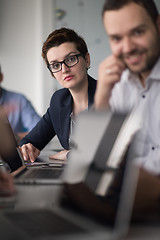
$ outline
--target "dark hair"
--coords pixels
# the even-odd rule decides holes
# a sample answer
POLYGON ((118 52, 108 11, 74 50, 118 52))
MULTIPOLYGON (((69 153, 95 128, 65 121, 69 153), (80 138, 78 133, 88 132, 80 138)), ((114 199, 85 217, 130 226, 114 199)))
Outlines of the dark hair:
POLYGON ((117 10, 128 4, 133 2, 134 3, 142 6, 147 11, 153 22, 156 26, 156 22, 159 15, 158 10, 156 6, 154 1, 152 0, 106 0, 104 4, 102 12, 102 17, 106 11, 115 10, 117 10))
POLYGON ((74 30, 67 28, 61 28, 54 31, 50 34, 49 35, 43 45, 42 50, 42 56, 48 66, 47 54, 48 50, 53 47, 56 47, 64 43, 69 42, 75 43, 75 45, 78 51, 84 56, 85 56, 88 51, 87 45, 86 44, 83 38, 77 34, 74 30))

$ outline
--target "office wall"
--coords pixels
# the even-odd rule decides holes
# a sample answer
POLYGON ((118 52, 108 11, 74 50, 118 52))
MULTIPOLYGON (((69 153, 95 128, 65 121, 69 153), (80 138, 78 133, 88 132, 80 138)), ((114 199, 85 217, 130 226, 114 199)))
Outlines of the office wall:
POLYGON ((82 1, 76 0, 66 0, 68 1, 60 0, 56 0, 56 8, 59 14, 62 10, 62 14, 64 11, 64 18, 62 15, 62 18, 56 20, 56 27, 59 28, 65 26, 63 27, 68 27, 72 28, 80 34, 85 40, 88 46, 88 49, 91 56, 91 67, 89 70, 89 74, 90 74, 97 79, 97 73, 98 65, 105 57, 110 51, 105 32, 102 23, 101 13, 104 0, 80 0, 82 1))
POLYGON ((37 111, 41 114, 43 114, 48 106, 51 95, 56 89, 60 87, 56 82, 56 80, 52 78, 45 65, 41 56, 41 48, 44 41, 50 32, 57 27, 59 27, 65 22, 68 27, 72 27, 82 35, 88 43, 89 50, 93 56, 91 65, 90 74, 96 77, 97 68, 99 60, 103 58, 104 51, 101 46, 102 42, 107 40, 101 35, 105 34, 103 28, 101 21, 101 10, 104 0, 88 0, 84 1, 76 0, 14 0, 0 0, 0 62, 2 65, 4 76, 3 86, 11 90, 19 91, 25 94, 32 102, 37 111), (56 10, 57 8, 64 9, 66 14, 62 21, 58 21, 56 10))
POLYGON ((31 100, 37 111, 41 114, 43 113, 48 105, 49 100, 54 88, 53 80, 47 70, 41 56, 41 50, 42 44, 54 26, 54 2, 51 0, 0 0, 0 61, 4 75, 4 81, 2 85, 8 89, 22 92, 31 100))
MULTIPOLYGON (((107 55, 111 52, 108 43, 101 20, 101 11, 104 0, 0 0, 0 61, 4 74, 4 81, 3 86, 11 90, 19 91, 25 94, 32 102, 36 109, 40 114, 44 113, 49 103, 50 98, 53 92, 59 87, 55 80, 51 76, 46 68, 41 56, 41 48, 44 41, 50 32, 57 27, 66 26, 73 28, 81 34, 87 42, 91 57, 91 68, 89 72, 93 77, 97 78, 97 71, 99 62, 107 55), (63 10, 65 14, 62 18, 58 18, 57 10, 63 10)), ((158 7, 160 9, 160 0, 155 0, 158 7)))

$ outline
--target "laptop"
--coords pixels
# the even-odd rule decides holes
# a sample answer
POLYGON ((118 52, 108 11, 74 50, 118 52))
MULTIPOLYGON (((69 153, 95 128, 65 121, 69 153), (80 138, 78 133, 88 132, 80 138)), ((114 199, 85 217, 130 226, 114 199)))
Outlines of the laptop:
MULTIPOLYGON (((129 142, 124 144, 125 154, 123 151, 123 156, 128 156, 129 161, 125 165, 121 189, 115 215, 114 221, 109 225, 85 213, 80 212, 65 205, 61 204, 63 189, 63 185, 59 185, 58 197, 56 196, 58 200, 52 208, 48 208, 19 210, 5 210, 0 212, 0 223, 1 235, 6 240, 15 238, 16 239, 37 239, 41 240, 58 239, 72 240, 85 239, 90 240, 117 239, 125 235, 128 230, 136 185, 136 180, 138 177, 138 168, 130 161, 131 157, 129 154, 129 150, 128 146, 132 146, 132 141, 129 137, 129 142)), ((63 181, 72 184, 84 181, 92 168, 91 160, 90 158, 94 159, 95 154, 101 146, 101 144, 106 145, 107 143, 101 141, 105 129, 112 118, 112 114, 104 113, 92 113, 90 114, 81 114, 77 120, 73 142, 76 148, 70 153, 70 158, 63 174, 63 181), (84 146, 88 146, 88 151, 85 154, 82 148, 84 146), (72 166, 73 162, 73 157, 79 157, 74 159, 77 165, 72 166), (88 138, 93 141, 88 145, 88 138), (75 170, 76 174, 69 169, 75 170), (106 124, 107 120, 108 118, 108 123, 106 124), (78 168, 82 165, 82 168, 78 168)), ((109 173, 108 168, 106 168, 101 175, 103 178, 99 178, 99 184, 101 181, 103 191, 98 190, 103 195, 104 188, 103 175, 109 173)), ((94 185, 89 181, 87 181, 88 187, 92 188, 96 193, 98 184, 94 185)), ((131 137, 133 140, 133 132, 131 137)), ((100 158, 98 162, 102 162, 100 158)), ((106 195, 108 190, 107 189, 105 193, 106 195)), ((101 189, 99 185, 98 189, 101 189)))
MULTIPOLYGON (((99 179, 95 180, 95 173, 94 175, 94 179, 91 177, 94 166, 97 173, 98 168, 101 176, 101 170, 106 168, 110 171, 118 168, 121 161, 125 155, 127 151, 129 145, 132 141, 136 133, 141 129, 142 123, 142 118, 135 108, 130 114, 125 113, 121 114, 113 113, 109 111, 105 112, 95 112, 81 113, 77 120, 77 125, 72 137, 72 143, 74 147, 70 156, 69 163, 70 161, 70 166, 66 168, 62 176, 63 180, 70 183, 74 183, 84 181, 88 183, 97 194, 105 193, 106 188, 102 190, 103 183, 99 182, 99 179), (101 184, 101 190, 99 187, 97 181, 101 184)), ((106 187, 105 171, 102 177, 106 187)), ((107 180, 109 174, 107 171, 107 180)), ((112 173, 110 181, 112 181, 112 173)), ((108 184, 109 187, 109 181, 108 184)))
POLYGON ((8 167, 9 171, 13 172, 22 167, 22 170, 18 171, 18 174, 15 175, 15 183, 24 184, 22 183, 31 184, 60 184, 63 182, 59 179, 62 173, 65 166, 65 165, 66 164, 61 161, 57 160, 49 160, 49 158, 48 153, 45 157, 43 154, 38 157, 34 163, 26 162, 24 161, 19 148, 14 134, 12 129, 5 112, 3 108, 1 106, 0 111, 0 131, 1 135, 0 142, 0 155, 2 160, 7 164, 6 166, 8 167))

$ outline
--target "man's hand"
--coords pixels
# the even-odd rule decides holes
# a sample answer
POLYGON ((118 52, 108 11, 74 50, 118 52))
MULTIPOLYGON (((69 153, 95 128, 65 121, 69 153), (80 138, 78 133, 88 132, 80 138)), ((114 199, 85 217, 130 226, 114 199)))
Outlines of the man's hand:
POLYGON ((119 82, 121 77, 122 72, 125 70, 125 65, 122 60, 113 55, 111 55, 111 56, 105 59, 99 66, 98 74, 98 78, 97 87, 95 95, 95 109, 98 110, 104 110, 108 108, 109 106, 109 99, 111 95, 112 88, 113 88, 115 84, 119 82))
POLYGON ((24 161, 27 161, 34 162, 39 155, 40 154, 40 150, 39 150, 30 143, 26 144, 25 144, 21 147, 20 148, 21 152, 23 156, 24 161))

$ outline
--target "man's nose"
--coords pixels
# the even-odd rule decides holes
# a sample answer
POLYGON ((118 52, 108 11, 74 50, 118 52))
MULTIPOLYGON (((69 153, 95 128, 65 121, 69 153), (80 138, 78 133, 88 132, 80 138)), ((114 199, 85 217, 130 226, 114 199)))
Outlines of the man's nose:
POLYGON ((135 45, 130 37, 125 37, 127 38, 123 39, 123 53, 127 53, 132 52, 133 49, 135 49, 135 45))

